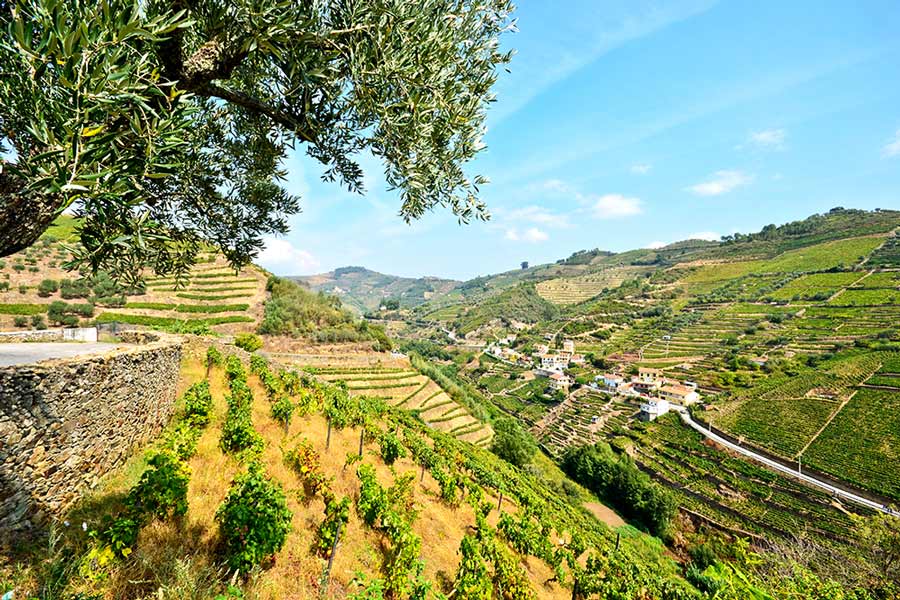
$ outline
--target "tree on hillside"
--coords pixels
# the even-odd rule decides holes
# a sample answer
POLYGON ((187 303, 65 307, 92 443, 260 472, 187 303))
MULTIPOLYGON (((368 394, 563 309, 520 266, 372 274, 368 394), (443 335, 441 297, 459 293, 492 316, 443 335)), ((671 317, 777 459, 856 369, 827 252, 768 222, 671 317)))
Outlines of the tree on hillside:
POLYGON ((520 467, 530 464, 537 449, 536 443, 530 433, 523 428, 518 421, 508 418, 498 419, 494 424, 494 435, 491 445, 491 451, 501 458, 514 465, 520 467))
POLYGON ((363 192, 359 155, 372 154, 383 162, 387 183, 401 194, 400 216, 409 221, 437 207, 446 207, 463 222, 487 215, 476 194, 484 178, 467 176, 462 167, 483 148, 484 118, 498 70, 511 56, 499 50, 498 36, 512 28, 510 0, 374 0, 315 2, 184 0, 72 0, 0 0, 0 160, 0 257, 30 246, 66 207, 81 217, 75 266, 106 270, 119 278, 134 278, 141 267, 150 266, 159 273, 185 273, 205 240, 218 245, 235 265, 246 263, 260 250, 262 235, 285 232, 287 216, 299 210, 299 199, 285 190, 282 163, 289 150, 300 144, 323 165, 323 178, 363 192))

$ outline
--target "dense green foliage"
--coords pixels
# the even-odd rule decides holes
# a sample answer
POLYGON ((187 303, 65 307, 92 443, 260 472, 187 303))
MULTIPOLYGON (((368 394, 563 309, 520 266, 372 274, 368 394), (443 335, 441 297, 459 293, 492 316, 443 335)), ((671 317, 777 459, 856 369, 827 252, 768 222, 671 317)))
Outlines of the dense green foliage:
POLYGON ((518 421, 508 418, 504 418, 493 421, 494 436, 491 442, 491 451, 517 467, 523 467, 530 463, 537 449, 536 443, 530 433, 525 430, 518 421))
POLYGON ((611 503, 625 515, 648 528, 655 535, 665 536, 670 533, 669 528, 677 510, 675 499, 660 485, 651 481, 648 475, 641 472, 627 456, 616 455, 608 445, 602 442, 591 446, 583 446, 569 451, 563 458, 562 466, 569 476, 611 503))
POLYGON ((284 493, 279 485, 266 477, 258 463, 251 463, 246 470, 235 478, 228 494, 216 512, 223 551, 229 568, 245 574, 281 549, 291 525, 292 514, 287 507, 284 493))

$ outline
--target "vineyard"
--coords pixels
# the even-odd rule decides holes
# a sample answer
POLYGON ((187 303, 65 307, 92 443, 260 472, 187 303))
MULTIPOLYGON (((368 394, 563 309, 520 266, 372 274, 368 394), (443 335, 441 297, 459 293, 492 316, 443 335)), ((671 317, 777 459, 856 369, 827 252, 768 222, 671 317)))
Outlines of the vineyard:
MULTIPOLYGON (((423 598, 437 592, 466 596, 475 589, 517 599, 570 597, 573 584, 580 599, 602 592, 629 597, 639 589, 657 599, 676 589, 686 592, 690 589, 662 548, 644 535, 632 534, 617 540, 614 532, 541 482, 477 447, 422 425, 414 418, 370 397, 347 395, 342 386, 321 381, 297 371, 279 370, 255 356, 247 365, 212 348, 207 354, 208 368, 197 357, 188 361, 185 384, 194 381, 183 397, 179 419, 152 448, 106 482, 69 517, 86 525, 62 531, 53 548, 34 549, 66 574, 55 589, 66 597, 145 598, 161 586, 179 594, 190 586, 204 597, 310 597, 423 598), (250 578, 230 577, 229 572, 254 573, 250 578)), ((21 565, 0 569, 0 582, 9 576, 18 590, 33 590, 46 583, 46 571, 21 565)))
POLYGON ((192 327, 209 327, 225 332, 250 331, 260 319, 265 296, 266 275, 252 264, 237 273, 229 267, 222 254, 204 253, 177 288, 175 278, 148 277, 143 285, 129 288, 116 283, 105 274, 87 278, 65 270, 65 264, 72 258, 65 244, 71 243, 72 225, 70 217, 61 217, 58 224, 37 244, 21 252, 0 260, 0 329, 31 328, 39 329, 60 325, 72 326, 91 322, 116 322, 160 328, 177 328, 185 323, 192 327))
POLYGON ((430 426, 466 441, 483 446, 489 444, 493 433, 489 425, 482 423, 456 402, 432 380, 416 371, 407 362, 405 366, 334 366, 320 364, 314 367, 299 365, 307 371, 327 382, 343 382, 351 396, 375 397, 382 398, 392 406, 409 410, 418 415, 430 426))
POLYGON ((845 547, 853 542, 846 535, 853 525, 848 513, 862 510, 854 506, 841 506, 828 494, 805 486, 790 478, 778 475, 752 463, 735 457, 705 442, 700 434, 682 426, 677 416, 667 415, 650 424, 633 427, 626 433, 632 441, 637 462, 661 481, 667 482, 677 493, 682 506, 726 527, 771 539, 787 539, 800 534, 814 545, 845 547))
POLYGON ((568 278, 551 279, 537 284, 536 288, 539 295, 550 302, 561 305, 575 304, 589 299, 597 295, 606 289, 612 289, 618 287, 623 281, 637 277, 647 270, 640 267, 612 267, 591 274, 568 278))

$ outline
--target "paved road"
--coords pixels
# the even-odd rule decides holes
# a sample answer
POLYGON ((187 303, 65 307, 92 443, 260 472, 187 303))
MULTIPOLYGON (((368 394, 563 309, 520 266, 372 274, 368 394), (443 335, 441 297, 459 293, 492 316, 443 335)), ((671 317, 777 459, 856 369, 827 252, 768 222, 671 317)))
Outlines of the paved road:
POLYGON ((29 364, 51 359, 68 358, 105 353, 123 344, 97 342, 91 343, 67 342, 29 342, 27 343, 0 343, 0 367, 29 364))
POLYGON ((749 457, 765 465, 770 468, 821 488, 839 497, 863 506, 888 514, 900 517, 900 512, 888 509, 879 503, 850 492, 840 489, 807 474, 799 473, 795 470, 729 441, 703 427, 702 425, 694 421, 685 408, 677 409, 684 423, 696 430, 708 438, 734 451, 749 457))

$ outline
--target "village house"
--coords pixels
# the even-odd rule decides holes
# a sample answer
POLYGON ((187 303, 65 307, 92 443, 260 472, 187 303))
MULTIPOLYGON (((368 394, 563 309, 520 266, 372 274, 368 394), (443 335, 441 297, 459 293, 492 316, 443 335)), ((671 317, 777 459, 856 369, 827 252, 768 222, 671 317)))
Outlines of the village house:
POLYGON ((545 344, 535 344, 535 356, 539 356, 549 354, 549 346, 545 344))
POLYGON ((695 389, 689 386, 676 383, 670 383, 659 388, 659 397, 664 400, 686 406, 696 403, 700 398, 695 389))
POLYGON ((639 394, 644 395, 652 395, 661 387, 661 381, 657 380, 643 378, 640 376, 632 377, 630 386, 633 390, 639 394))
POLYGON ((564 357, 560 355, 545 355, 540 358, 541 362, 541 366, 543 369, 558 370, 564 369, 569 363, 568 357, 564 357))
POLYGON ((625 383, 625 379, 621 376, 613 374, 603 374, 605 375, 595 377, 595 379, 602 382, 602 384, 606 389, 614 392, 619 390, 625 383))
POLYGON ((670 409, 670 405, 668 401, 663 399, 650 399, 646 402, 641 404, 639 419, 647 421, 652 421, 664 414, 668 413, 670 409))
POLYGON ((663 374, 662 370, 651 368, 641 367, 638 371, 638 377, 641 381, 646 382, 657 382, 662 378, 663 374))
POLYGON ((554 372, 549 377, 550 387, 556 391, 567 391, 573 382, 571 378, 563 373, 559 372, 554 372))
POLYGON ((575 342, 572 340, 563 340, 562 347, 563 351, 573 354, 575 353, 575 342))
POLYGON ((498 342, 500 345, 504 345, 508 346, 512 344, 516 341, 517 337, 514 333, 506 336, 499 339, 498 342))

